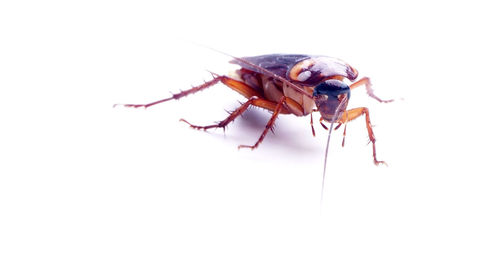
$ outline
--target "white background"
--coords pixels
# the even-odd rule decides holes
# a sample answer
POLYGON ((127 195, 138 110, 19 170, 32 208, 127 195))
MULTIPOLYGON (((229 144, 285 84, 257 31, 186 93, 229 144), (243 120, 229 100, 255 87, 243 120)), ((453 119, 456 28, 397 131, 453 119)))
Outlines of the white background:
POLYGON ((498 9, 486 1, 309 1, 275 3, 270 1, 183 1, 175 4, 159 1, 1 1, 0 16, 0 266, 500 266, 500 185, 498 169, 498 46, 498 9), (143 103, 159 99, 210 78, 207 69, 223 74, 235 66, 227 65, 228 58, 197 44, 205 45, 240 57, 269 53, 300 53, 328 55, 344 59, 359 70, 361 76, 371 76, 377 95, 398 100, 392 104, 379 104, 360 89, 353 91, 349 107, 366 106, 370 108, 380 159, 389 162, 389 167, 374 167, 363 119, 348 124, 346 147, 341 149, 341 131, 336 132, 331 144, 323 206, 320 205, 322 168, 327 133, 316 123, 317 137, 311 137, 308 117, 280 116, 275 135, 270 134, 256 151, 237 150, 238 144, 254 144, 270 114, 255 108, 229 126, 225 134, 220 130, 199 133, 178 121, 180 117, 201 125, 220 120, 244 98, 221 85, 184 99, 141 110, 111 108, 114 103, 143 103))

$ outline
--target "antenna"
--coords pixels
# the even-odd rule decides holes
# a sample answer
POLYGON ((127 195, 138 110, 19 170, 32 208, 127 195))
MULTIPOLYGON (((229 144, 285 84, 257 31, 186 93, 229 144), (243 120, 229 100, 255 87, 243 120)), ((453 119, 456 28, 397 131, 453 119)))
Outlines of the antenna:
POLYGON ((328 154, 331 135, 333 129, 333 125, 339 116, 340 114, 341 109, 345 112, 347 106, 348 98, 349 97, 344 97, 340 103, 337 107, 333 116, 329 131, 326 148, 325 153, 324 161, 323 176, 322 180, 321 197, 321 207, 323 202, 324 186, 326 174, 326 170, 328 154))

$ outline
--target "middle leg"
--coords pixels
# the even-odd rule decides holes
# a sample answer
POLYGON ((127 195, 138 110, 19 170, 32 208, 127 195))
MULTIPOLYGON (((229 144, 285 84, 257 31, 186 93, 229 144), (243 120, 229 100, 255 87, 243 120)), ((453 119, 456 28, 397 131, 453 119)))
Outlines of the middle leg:
POLYGON ((228 124, 233 121, 247 110, 250 105, 264 107, 262 106, 275 108, 276 103, 253 96, 244 103, 230 114, 227 118, 221 121, 216 124, 205 126, 200 126, 194 125, 190 123, 184 119, 180 119, 180 121, 187 123, 190 127, 199 130, 206 130, 212 128, 221 128, 225 129, 228 124))
POLYGON ((272 128, 277 118, 286 102, 287 98, 288 97, 283 96, 277 104, 272 115, 265 128, 261 135, 257 141, 253 146, 245 145, 241 145, 237 148, 249 148, 253 150, 253 149, 257 148, 260 143, 261 143, 268 132, 270 129, 272 132, 272 128))

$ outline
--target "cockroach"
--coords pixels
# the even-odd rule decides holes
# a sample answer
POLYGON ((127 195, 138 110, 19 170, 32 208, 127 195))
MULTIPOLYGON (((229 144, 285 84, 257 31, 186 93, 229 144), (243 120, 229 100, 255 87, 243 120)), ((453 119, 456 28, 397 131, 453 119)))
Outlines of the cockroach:
MULTIPOLYGON (((323 128, 329 129, 322 121, 331 122, 325 157, 325 169, 330 136, 334 123, 338 124, 335 130, 346 123, 364 115, 369 138, 372 146, 374 165, 387 164, 383 161, 378 160, 376 156, 375 137, 373 131, 368 108, 364 107, 359 107, 347 110, 347 105, 351 94, 351 90, 360 86, 365 86, 367 94, 383 104, 393 100, 382 100, 374 94, 369 77, 358 78, 358 71, 350 65, 340 59, 324 56, 315 56, 299 54, 269 54, 260 56, 246 57, 232 57, 230 63, 237 64, 240 68, 227 75, 212 73, 212 79, 190 89, 174 94, 170 97, 147 104, 122 104, 123 106, 137 108, 141 107, 147 108, 157 104, 184 97, 210 87, 220 82, 244 96, 248 100, 239 107, 229 114, 227 118, 213 125, 202 126, 194 125, 183 119, 181 121, 188 124, 192 129, 205 130, 213 128, 226 128, 228 124, 234 120, 251 106, 263 108, 273 112, 258 140, 252 145, 241 145, 237 148, 246 148, 255 149, 260 145, 280 114, 292 114, 296 116, 304 116, 311 115, 310 124, 313 136, 315 136, 312 113, 319 112, 321 116, 319 121, 323 128), (346 78, 351 84, 345 83, 346 78)), ((343 144, 344 146, 345 134, 345 127, 343 144)))

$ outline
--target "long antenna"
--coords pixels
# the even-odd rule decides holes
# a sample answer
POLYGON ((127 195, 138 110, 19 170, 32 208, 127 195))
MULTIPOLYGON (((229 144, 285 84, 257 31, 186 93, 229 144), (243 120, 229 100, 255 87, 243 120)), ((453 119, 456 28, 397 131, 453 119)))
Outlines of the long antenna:
POLYGON ((330 140, 332 131, 334 127, 333 126, 339 115, 341 109, 346 110, 347 103, 348 101, 348 97, 344 97, 340 103, 337 107, 333 116, 329 131, 326 148, 325 152, 324 163, 321 193, 321 207, 323 202, 324 186, 326 174, 326 170, 328 155, 330 140))

